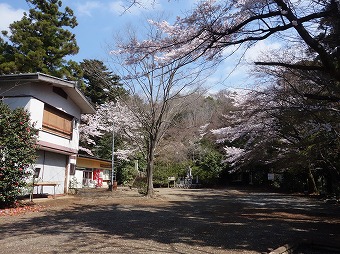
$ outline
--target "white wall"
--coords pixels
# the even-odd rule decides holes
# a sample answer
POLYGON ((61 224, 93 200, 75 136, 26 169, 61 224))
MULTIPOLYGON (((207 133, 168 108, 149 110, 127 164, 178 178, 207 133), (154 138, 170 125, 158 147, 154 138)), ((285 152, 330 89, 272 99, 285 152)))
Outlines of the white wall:
POLYGON ((81 111, 75 103, 69 97, 66 99, 60 96, 53 92, 53 86, 45 83, 40 83, 30 84, 26 82, 18 85, 8 84, 1 84, 0 91, 1 96, 25 96, 30 97, 28 96, 34 97, 39 100, 59 109, 60 110, 65 112, 79 119, 80 119, 81 111))
POLYGON ((43 102, 32 97, 16 97, 14 98, 6 98, 3 100, 5 104, 9 105, 10 108, 13 109, 20 107, 22 107, 30 113, 30 115, 31 123, 35 124, 35 128, 40 129, 42 128, 42 124, 43 112, 44 104, 43 102))
MULTIPOLYGON (((79 121, 77 126, 73 130, 72 140, 42 131, 42 126, 44 103, 46 103, 78 119, 81 117, 81 110, 69 97, 66 99, 52 91, 52 85, 38 83, 32 84, 26 83, 15 85, 11 84, 7 85, 2 83, 0 87, 0 94, 5 97, 4 102, 9 105, 12 109, 19 107, 23 107, 30 113, 32 123, 35 123, 35 128, 39 129, 38 140, 44 142, 45 146, 48 143, 67 148, 75 153, 79 147, 79 121)), ((60 194, 64 193, 64 189, 68 187, 68 181, 70 180, 66 175, 70 160, 70 155, 61 154, 56 152, 43 151, 41 149, 38 153, 38 159, 35 167, 41 168, 40 177, 43 182, 58 182, 59 185, 56 188, 56 194, 60 194), (65 185, 65 180, 67 184, 65 185)), ((45 186, 42 191, 45 193, 53 194, 53 187, 45 186)), ((82 183, 82 172, 77 172, 77 178, 79 177, 80 183, 82 183)), ((37 192, 37 186, 34 191, 37 192)), ((41 191, 39 186, 38 192, 41 191)), ((48 147, 44 149, 50 150, 48 147)))
POLYGON ((30 91, 31 95, 44 102, 49 104, 54 107, 58 108, 58 109, 79 119, 81 115, 81 111, 75 103, 69 97, 66 99, 54 93, 52 89, 54 87, 44 84, 42 84, 37 85, 31 85, 31 87, 30 91))
MULTIPOLYGON (((55 135, 44 131, 42 131, 42 122, 43 116, 44 102, 49 104, 55 107, 64 112, 73 116, 79 120, 81 115, 81 112, 74 102, 69 99, 70 98, 66 99, 56 94, 52 90, 52 86, 38 84, 34 85, 18 86, 11 89, 7 86, 8 93, 2 94, 8 96, 23 96, 21 97, 4 98, 4 102, 7 104, 13 109, 19 107, 23 107, 30 112, 31 116, 31 121, 36 124, 35 127, 40 130, 39 133, 38 140, 59 145, 65 147, 76 150, 80 149, 79 148, 79 124, 73 128, 73 132, 71 140, 61 137, 55 135)), ((1 88, 4 88, 3 84, 1 88)))
POLYGON ((73 149, 78 150, 79 146, 79 124, 73 128, 73 132, 71 140, 46 132, 42 130, 42 124, 44 104, 43 102, 35 98, 31 97, 19 97, 15 98, 5 98, 4 101, 12 109, 19 107, 23 107, 30 113, 31 117, 31 122, 35 124, 35 128, 39 129, 38 140, 47 142, 59 145, 65 147, 73 149))
MULTIPOLYGON (((35 168, 41 168, 39 176, 37 180, 45 182, 57 182, 59 186, 56 186, 56 194, 63 194, 64 192, 65 174, 65 170, 68 159, 68 156, 60 154, 50 152, 46 151, 38 151, 38 159, 35 165, 35 168)), ((42 191, 44 193, 53 194, 54 191, 52 186, 44 186, 42 190, 40 186, 35 187, 34 193, 40 193, 42 191)))
POLYGON ((31 120, 35 125, 35 128, 40 129, 42 128, 43 110, 44 108, 44 103, 41 101, 37 99, 31 97, 26 109, 30 112, 31 120))

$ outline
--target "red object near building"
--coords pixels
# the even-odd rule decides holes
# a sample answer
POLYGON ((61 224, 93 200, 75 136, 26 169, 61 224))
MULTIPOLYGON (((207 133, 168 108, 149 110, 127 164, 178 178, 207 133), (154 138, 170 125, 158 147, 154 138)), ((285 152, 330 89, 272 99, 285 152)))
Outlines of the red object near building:
POLYGON ((98 185, 97 183, 98 187, 102 187, 103 183, 103 178, 99 178, 98 181, 98 185))
POLYGON ((96 187, 102 187, 103 183, 103 178, 99 176, 101 176, 100 172, 101 174, 101 170, 99 169, 94 169, 93 172, 93 179, 96 183, 96 187))

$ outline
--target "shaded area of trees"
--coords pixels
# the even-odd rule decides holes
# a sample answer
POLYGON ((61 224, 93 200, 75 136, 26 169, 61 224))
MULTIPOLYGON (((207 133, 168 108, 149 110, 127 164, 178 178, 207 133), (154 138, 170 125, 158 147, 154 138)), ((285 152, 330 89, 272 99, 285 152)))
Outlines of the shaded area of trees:
POLYGON ((312 202, 305 198, 267 193, 251 193, 221 190, 201 190, 170 191, 170 195, 167 199, 149 200, 142 199, 134 192, 123 192, 122 197, 113 196, 104 191, 95 193, 100 194, 101 198, 97 196, 82 196, 80 200, 66 208, 58 209, 54 208, 44 213, 37 213, 31 216, 21 216, 17 219, 13 218, 9 221, 2 221, 1 228, 3 229, 0 241, 3 252, 10 252, 19 246, 25 248, 26 252, 34 252, 38 247, 43 253, 56 249, 64 253, 73 253, 79 251, 80 246, 83 252, 90 252, 94 249, 113 253, 117 252, 126 254, 136 252, 142 253, 159 252, 170 253, 175 246, 177 252, 188 253, 249 252, 262 253, 269 252, 285 243, 307 238, 319 243, 316 239, 329 240, 338 246, 339 218, 339 207, 319 201, 312 202), (51 239, 51 243, 47 245, 45 239, 51 239), (65 243, 65 236, 70 240, 65 243), (31 236, 28 240, 27 233, 31 236))

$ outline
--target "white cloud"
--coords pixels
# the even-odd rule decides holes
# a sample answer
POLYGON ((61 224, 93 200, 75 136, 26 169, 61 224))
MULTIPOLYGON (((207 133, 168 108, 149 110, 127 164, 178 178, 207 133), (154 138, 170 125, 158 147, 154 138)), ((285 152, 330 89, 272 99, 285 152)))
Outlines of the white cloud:
POLYGON ((92 11, 96 9, 102 8, 103 6, 100 2, 96 1, 87 1, 87 2, 80 4, 78 4, 76 8, 78 13, 81 15, 90 16, 92 16, 92 11))
POLYGON ((116 2, 111 2, 109 5, 109 7, 110 11, 116 14, 121 14, 123 13, 125 9, 124 4, 122 1, 114 1, 116 2))
POLYGON ((20 9, 15 9, 9 5, 5 3, 0 3, 0 30, 8 30, 9 25, 15 21, 21 20, 25 11, 26 10, 20 9))
POLYGON ((249 49, 247 51, 245 54, 245 59, 250 62, 252 62, 257 61, 270 53, 271 51, 280 49, 282 46, 280 43, 276 42, 269 42, 264 40, 258 42, 253 46, 249 49))

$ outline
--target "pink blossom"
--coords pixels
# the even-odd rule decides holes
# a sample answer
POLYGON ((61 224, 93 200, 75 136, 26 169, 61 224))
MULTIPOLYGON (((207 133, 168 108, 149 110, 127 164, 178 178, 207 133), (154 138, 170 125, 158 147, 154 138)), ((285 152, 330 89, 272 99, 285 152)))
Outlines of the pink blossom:
MULTIPOLYGON (((272 35, 272 31, 281 26, 286 26, 290 22, 294 27, 287 27, 282 33, 290 29, 296 29, 296 25, 306 17, 307 22, 312 22, 315 20, 308 20, 309 15, 323 11, 324 6, 322 2, 314 1, 293 1, 283 0, 281 4, 287 5, 289 10, 280 6, 279 1, 257 0, 235 0, 227 1, 205 0, 198 3, 196 7, 184 17, 177 17, 176 21, 172 24, 165 20, 160 21, 148 20, 150 24, 154 25, 157 29, 163 33, 158 39, 151 39, 141 40, 135 39, 126 44, 122 43, 117 45, 117 49, 112 51, 113 54, 129 54, 130 56, 125 63, 130 64, 136 63, 148 56, 154 56, 159 65, 164 65, 180 59, 190 58, 190 62, 200 59, 204 60, 220 60, 223 56, 223 51, 228 47, 234 45, 242 45, 264 39, 272 35), (291 17, 288 12, 294 13, 295 17, 291 17)), ((316 34, 316 30, 306 25, 305 27, 313 38, 316 34)), ((279 29, 275 34, 281 33, 279 29)), ((285 36, 281 36, 284 40, 285 36)))

